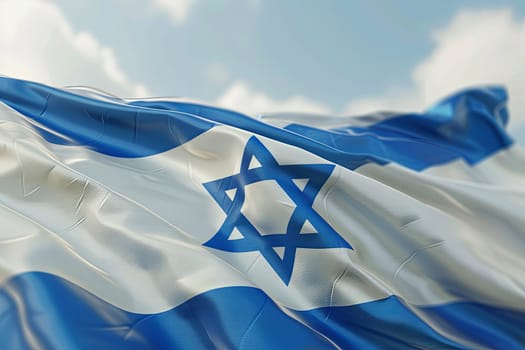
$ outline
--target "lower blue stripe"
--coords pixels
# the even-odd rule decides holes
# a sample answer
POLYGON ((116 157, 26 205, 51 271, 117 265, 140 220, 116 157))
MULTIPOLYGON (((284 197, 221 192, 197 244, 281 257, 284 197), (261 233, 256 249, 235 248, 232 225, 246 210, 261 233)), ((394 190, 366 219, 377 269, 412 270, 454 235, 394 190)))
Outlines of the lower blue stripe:
POLYGON ((372 349, 458 349, 488 348, 495 349, 525 349, 525 313, 517 311, 470 302, 459 302, 429 307, 410 307, 394 296, 385 299, 352 306, 324 308, 299 313, 299 317, 343 348, 372 349), (438 335, 428 324, 438 326, 442 335, 438 335))
POLYGON ((96 297, 75 285, 53 275, 36 272, 21 274, 8 281, 0 290, 0 349, 111 349, 235 349, 239 348, 254 349, 270 348, 279 349, 311 348, 316 349, 334 349, 332 345, 310 329, 285 314, 259 289, 243 287, 217 289, 197 296, 169 311, 152 315, 144 315, 126 312, 96 297))
POLYGON ((284 312, 261 290, 249 287, 233 287, 217 289, 201 294, 170 310, 159 314, 147 315, 126 312, 100 299, 79 287, 53 275, 37 272, 31 272, 16 276, 0 286, 0 348, 15 349, 43 348, 48 349, 205 349, 214 348, 237 349, 333 349, 335 343, 339 348, 376 349, 463 349, 483 346, 491 348, 518 349, 525 348, 525 313, 468 302, 460 302, 439 306, 412 308, 393 296, 385 299, 352 306, 329 307, 306 311, 287 310, 291 317, 284 312), (440 334, 415 314, 423 315, 430 324, 439 325, 440 334))

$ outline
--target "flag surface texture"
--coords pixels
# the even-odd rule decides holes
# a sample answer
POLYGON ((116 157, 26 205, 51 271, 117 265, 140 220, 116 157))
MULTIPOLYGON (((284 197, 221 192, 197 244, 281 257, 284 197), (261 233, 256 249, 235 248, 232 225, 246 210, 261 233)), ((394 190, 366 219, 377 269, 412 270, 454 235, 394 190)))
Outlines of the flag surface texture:
POLYGON ((0 349, 521 349, 525 346, 525 155, 504 130, 508 120, 505 90, 495 87, 465 90, 449 97, 420 113, 382 113, 350 118, 321 117, 290 113, 251 117, 233 111, 175 99, 122 99, 86 88, 60 89, 0 76, 0 349))

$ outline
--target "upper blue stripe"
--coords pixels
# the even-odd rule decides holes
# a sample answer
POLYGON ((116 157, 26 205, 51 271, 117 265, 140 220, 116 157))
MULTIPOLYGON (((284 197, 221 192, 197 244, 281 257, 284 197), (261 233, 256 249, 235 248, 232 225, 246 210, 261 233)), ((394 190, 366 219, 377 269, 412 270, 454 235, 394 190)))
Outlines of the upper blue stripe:
POLYGON ((250 287, 229 287, 212 290, 196 296, 171 310, 151 315, 130 313, 111 305, 77 286, 57 276, 39 272, 30 272, 15 276, 0 286, 0 348, 17 350, 34 348, 57 349, 208 349, 212 348, 237 349, 334 349, 334 344, 343 349, 467 349, 484 347, 503 349, 525 349, 525 313, 471 302, 460 302, 428 307, 408 306, 395 296, 358 305, 328 307, 305 311, 288 310, 289 316, 259 289, 250 287), (439 325, 439 333, 431 325, 439 325))
POLYGON ((504 128, 509 120, 505 104, 507 97, 505 90, 498 88, 488 88, 463 91, 444 100, 421 114, 408 114, 398 115, 370 125, 366 127, 350 126, 328 130, 323 130, 296 124, 287 125, 287 129, 318 141, 337 149, 352 152, 360 150, 397 163, 414 170, 422 170, 428 167, 452 161, 458 159, 462 159, 469 164, 474 164, 496 152, 509 146, 514 143, 504 128))
MULTIPOLYGON (((182 111, 207 118, 219 123, 233 126, 300 147, 350 169, 354 169, 369 162, 380 164, 394 162, 418 171, 434 165, 442 164, 457 159, 463 159, 469 164, 475 164, 496 152, 511 145, 513 141, 505 130, 508 119, 508 112, 506 107, 507 95, 504 89, 496 87, 466 90, 451 96, 420 114, 399 114, 363 127, 354 126, 325 130, 298 124, 290 124, 283 130, 238 113, 217 108, 188 103, 165 101, 137 101, 132 104, 153 108, 182 111)), ((360 124, 367 117, 355 118, 360 124)))
POLYGON ((381 164, 392 162, 417 170, 458 159, 474 164, 496 152, 511 145, 513 141, 504 130, 508 117, 505 103, 508 97, 502 88, 490 88, 466 90, 448 98, 423 113, 396 115, 364 127, 355 125, 329 130, 317 129, 306 125, 292 124, 284 128, 278 128, 237 112, 193 103, 170 101, 134 101, 129 103, 116 99, 112 101, 94 99, 35 83, 7 78, 0 78, 0 101, 63 136, 57 136, 37 127, 38 131, 51 143, 83 145, 101 153, 122 157, 142 157, 166 151, 190 140, 218 124, 224 124, 302 148, 337 164, 353 169, 370 162, 381 164))
POLYGON ((214 123, 195 116, 189 116, 179 112, 142 108, 121 103, 116 103, 90 98, 31 82, 0 77, 0 101, 58 134, 52 134, 41 128, 36 128, 49 142, 68 145, 82 145, 104 154, 121 157, 142 157, 164 152, 190 140, 214 126, 214 123))

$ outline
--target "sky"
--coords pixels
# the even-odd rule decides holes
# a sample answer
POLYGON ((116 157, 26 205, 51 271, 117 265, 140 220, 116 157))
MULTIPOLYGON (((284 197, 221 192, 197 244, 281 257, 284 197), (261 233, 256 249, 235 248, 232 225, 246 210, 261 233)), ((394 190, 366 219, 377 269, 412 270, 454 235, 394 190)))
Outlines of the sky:
POLYGON ((420 111, 449 94, 466 87, 491 84, 504 85, 510 93, 511 132, 521 143, 525 143, 525 68, 525 1, 465 0, 418 1, 350 0, 116 0, 0 0, 0 74, 37 81, 56 86, 88 85, 121 97, 179 96, 203 101, 251 114, 282 111, 294 111, 335 115, 361 114, 379 110, 420 111))

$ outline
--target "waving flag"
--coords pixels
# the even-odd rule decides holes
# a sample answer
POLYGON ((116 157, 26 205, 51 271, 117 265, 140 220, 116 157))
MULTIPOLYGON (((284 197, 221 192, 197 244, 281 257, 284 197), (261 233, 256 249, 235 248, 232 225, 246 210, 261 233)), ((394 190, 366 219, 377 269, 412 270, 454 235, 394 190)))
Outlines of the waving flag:
POLYGON ((506 133, 506 91, 496 87, 467 90, 446 99, 420 114, 380 114, 351 118, 332 118, 279 113, 257 118, 214 107, 168 99, 125 100, 82 88, 57 89, 21 80, 0 77, 0 348, 5 349, 458 349, 516 349, 525 347, 525 164, 525 156, 506 133))

